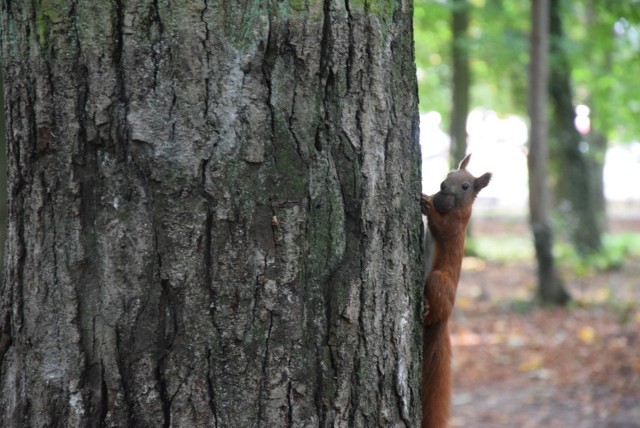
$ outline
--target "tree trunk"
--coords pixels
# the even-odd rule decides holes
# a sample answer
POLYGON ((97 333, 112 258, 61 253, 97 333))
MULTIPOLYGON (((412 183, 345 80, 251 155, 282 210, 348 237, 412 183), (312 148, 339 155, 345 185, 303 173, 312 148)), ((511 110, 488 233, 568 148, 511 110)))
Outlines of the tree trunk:
POLYGON ((279 426, 417 426, 419 422, 421 262, 420 176, 417 102, 410 2, 218 1, 144 1, 81 2, 58 1, 2 2, 1 26, 9 153, 10 218, 6 274, 0 305, 0 380, 0 426, 272 427, 279 426))
MULTIPOLYGON (((573 103, 573 93, 571 85, 571 68, 563 47, 563 35, 561 15, 561 0, 550 0, 550 55, 551 53, 549 88, 552 104, 554 108, 552 127, 552 151, 556 166, 556 190, 559 207, 563 222, 566 226, 573 244, 579 254, 586 255, 600 251, 602 247, 601 239, 605 221, 605 214, 601 204, 602 194, 598 192, 603 186, 596 180, 601 179, 596 161, 589 159, 589 143, 580 135, 575 126, 575 109, 573 103)), ((597 157, 597 151, 594 147, 593 153, 597 157)))
POLYGON ((452 9, 452 107, 450 125, 450 136, 451 140, 450 155, 450 166, 454 170, 465 156, 467 147, 467 136, 466 123, 469 111, 469 98, 471 77, 469 59, 469 41, 467 35, 469 23, 469 4, 467 0, 453 0, 452 9))
POLYGON ((538 268, 538 296, 544 304, 564 304, 570 299, 556 270, 552 251, 553 247, 553 234, 550 226, 551 196, 548 169, 548 141, 547 100, 548 57, 549 0, 532 0, 532 20, 529 75, 529 105, 530 127, 528 162, 529 176, 529 195, 530 217, 538 268))
MULTIPOLYGON (((596 223, 599 230, 594 233, 599 237, 595 242, 598 248, 602 249, 602 235, 606 232, 608 219, 607 212, 607 203, 605 195, 604 182, 604 170, 606 154, 608 146, 608 141, 605 133, 601 132, 601 129, 596 129, 592 128, 588 135, 585 136, 585 140, 588 145, 589 151, 587 158, 588 165, 588 170, 593 188, 593 200, 591 201, 594 212, 593 219, 596 223)), ((591 117, 592 121, 595 115, 592 113, 591 117)))
POLYGON ((2 73, 0 73, 0 284, 2 284, 4 275, 4 254, 6 238, 8 212, 7 205, 7 187, 6 160, 7 154, 5 136, 4 102, 3 94, 4 92, 2 73))

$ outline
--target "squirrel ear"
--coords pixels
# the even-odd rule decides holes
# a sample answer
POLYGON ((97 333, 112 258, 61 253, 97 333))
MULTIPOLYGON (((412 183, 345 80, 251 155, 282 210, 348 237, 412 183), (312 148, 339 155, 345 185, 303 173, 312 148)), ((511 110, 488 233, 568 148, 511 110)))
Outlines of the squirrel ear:
POLYGON ((486 173, 481 176, 475 179, 474 182, 474 188, 476 193, 477 193, 481 190, 488 185, 491 179, 492 175, 491 173, 486 173))
POLYGON ((466 167, 469 162, 471 155, 471 153, 470 153, 465 156, 465 157, 460 163, 458 169, 465 170, 466 170, 466 167))

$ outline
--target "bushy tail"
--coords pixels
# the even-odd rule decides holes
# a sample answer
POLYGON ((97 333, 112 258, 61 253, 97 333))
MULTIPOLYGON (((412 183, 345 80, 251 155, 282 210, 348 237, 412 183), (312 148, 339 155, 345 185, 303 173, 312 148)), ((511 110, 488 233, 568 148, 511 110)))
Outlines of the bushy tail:
POLYGON ((422 428, 446 428, 448 419, 451 399, 451 347, 447 321, 424 327, 423 340, 423 354, 422 411, 422 428))

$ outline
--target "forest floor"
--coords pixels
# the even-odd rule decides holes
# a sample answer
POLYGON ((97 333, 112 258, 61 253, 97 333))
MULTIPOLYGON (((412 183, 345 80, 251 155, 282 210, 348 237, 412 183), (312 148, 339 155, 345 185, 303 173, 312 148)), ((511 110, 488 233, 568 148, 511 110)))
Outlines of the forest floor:
MULTIPOLYGON (((544 308, 532 302, 536 283, 534 262, 530 258, 496 261, 465 257, 451 329, 454 358, 454 387, 451 427, 487 428, 500 427, 528 428, 532 427, 559 428, 640 428, 640 255, 629 257, 618 269, 603 272, 592 270, 578 275, 563 266, 558 267, 574 300, 567 308, 544 308)), ((496 220, 480 219, 473 222, 473 236, 527 233, 526 224, 507 224, 496 220)), ((612 232, 640 232, 640 220, 612 223, 612 232)))

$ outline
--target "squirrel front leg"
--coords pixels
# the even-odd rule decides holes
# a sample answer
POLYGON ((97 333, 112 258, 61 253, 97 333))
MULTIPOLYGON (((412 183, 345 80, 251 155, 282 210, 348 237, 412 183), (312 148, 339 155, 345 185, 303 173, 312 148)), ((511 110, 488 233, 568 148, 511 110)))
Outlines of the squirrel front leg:
POLYGON ((424 301, 423 324, 426 326, 442 322, 448 320, 453 310, 456 292, 456 287, 449 275, 445 272, 435 270, 432 272, 427 279, 424 292, 424 301))
MULTIPOLYGON (((453 284, 449 274, 436 270, 431 272, 426 281, 424 293, 423 322, 424 325, 429 325, 447 320, 452 312, 455 299, 456 289, 456 285, 453 284)), ((431 222, 437 221, 436 217, 441 215, 434 209, 432 196, 421 194, 421 208, 422 212, 427 218, 431 222)))

